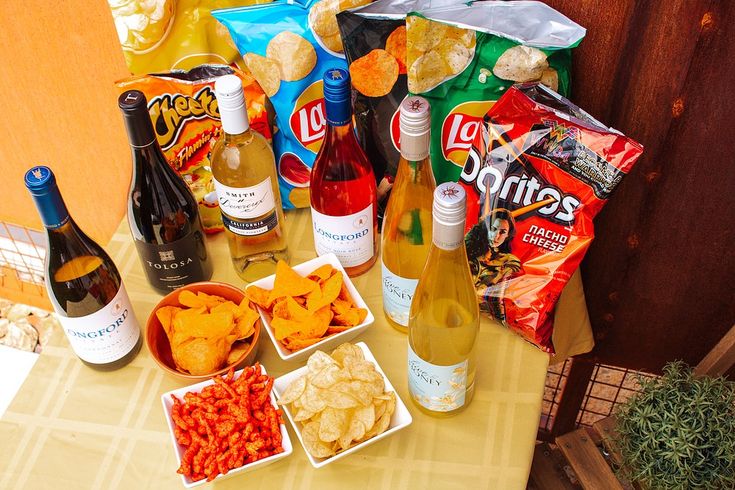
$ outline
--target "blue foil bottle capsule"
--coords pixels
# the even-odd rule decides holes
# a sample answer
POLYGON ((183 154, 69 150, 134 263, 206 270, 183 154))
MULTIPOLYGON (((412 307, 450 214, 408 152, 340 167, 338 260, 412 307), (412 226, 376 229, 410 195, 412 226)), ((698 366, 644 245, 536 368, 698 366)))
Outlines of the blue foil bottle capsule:
POLYGON ((351 101, 351 83, 348 71, 340 68, 333 68, 326 71, 323 78, 323 85, 325 109, 328 124, 332 126, 342 126, 348 124, 351 120, 352 116, 351 101))
POLYGON ((32 168, 27 171, 24 177, 24 182, 31 195, 38 210, 44 227, 51 229, 59 228, 69 220, 70 215, 59 191, 54 174, 49 167, 40 165, 32 168))

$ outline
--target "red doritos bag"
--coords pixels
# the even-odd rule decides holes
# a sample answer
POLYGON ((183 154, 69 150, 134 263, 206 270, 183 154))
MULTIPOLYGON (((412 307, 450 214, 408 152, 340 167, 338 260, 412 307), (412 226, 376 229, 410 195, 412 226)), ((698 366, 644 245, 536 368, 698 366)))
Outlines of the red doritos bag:
POLYGON ((481 309, 500 321, 546 352, 553 353, 552 334, 554 306, 562 290, 581 261, 594 236, 593 218, 606 203, 612 192, 642 153, 642 146, 618 132, 605 126, 555 92, 538 83, 516 85, 508 90, 489 111, 476 134, 460 179, 467 192, 467 219, 465 243, 481 309))

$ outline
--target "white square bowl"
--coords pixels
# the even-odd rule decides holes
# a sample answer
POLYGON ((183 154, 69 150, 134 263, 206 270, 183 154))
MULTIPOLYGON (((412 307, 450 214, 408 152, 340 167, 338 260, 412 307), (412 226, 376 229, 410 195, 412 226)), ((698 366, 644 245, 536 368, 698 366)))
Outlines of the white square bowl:
MULTIPOLYGON (((355 343, 363 352, 366 360, 372 362, 377 370, 383 377, 386 391, 393 391, 396 395, 396 407, 391 419, 389 427, 384 432, 373 437, 333 456, 326 458, 315 458, 308 452, 302 438, 302 423, 294 421, 293 415, 288 405, 282 407, 294 430, 312 466, 319 468, 345 457, 395 433, 408 426, 412 423, 412 416, 385 374, 364 342, 355 343)), ((309 369, 305 366, 275 379, 273 389, 279 399, 290 383, 307 373, 309 369)))
MULTIPOLYGON (((367 310, 367 315, 363 322, 342 332, 331 335, 316 343, 303 349, 293 352, 285 348, 276 338, 274 329, 270 325, 272 317, 269 312, 257 305, 261 317, 264 329, 270 338, 280 358, 286 361, 305 361, 315 350, 330 351, 361 333, 375 321, 374 316, 346 273, 338 258, 333 253, 329 253, 292 267, 295 271, 304 276, 321 266, 328 264, 342 272, 344 283, 356 305, 367 310)), ((249 287, 256 286, 269 290, 274 288, 275 273, 252 283, 246 287, 246 292, 249 287)))
MULTIPOLYGON (((176 395, 182 402, 186 392, 200 393, 204 387, 215 384, 211 378, 210 380, 191 385, 167 392, 161 395, 161 399, 177 461, 180 466, 183 455, 185 451, 177 442, 174 434, 174 428, 175 424, 172 418, 172 411, 173 403, 171 395, 176 395)), ((293 446, 289 437, 285 424, 280 424, 283 452, 242 466, 231 470, 225 475, 220 474, 212 481, 216 482, 260 468, 290 455, 293 451, 293 446)), ((184 475, 180 475, 184 487, 191 488, 208 483, 206 479, 194 481, 184 475)), ((278 409, 273 389, 269 395, 271 404, 278 409)), ((262 374, 266 374, 265 367, 261 366, 261 370, 262 374)), ((242 369, 235 372, 236 376, 240 376, 242 369)))

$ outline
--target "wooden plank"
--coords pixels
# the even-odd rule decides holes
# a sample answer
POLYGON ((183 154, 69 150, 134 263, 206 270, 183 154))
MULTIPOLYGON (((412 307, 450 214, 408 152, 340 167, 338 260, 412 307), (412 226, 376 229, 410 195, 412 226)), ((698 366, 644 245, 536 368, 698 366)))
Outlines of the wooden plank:
POLYGON ((607 462, 600 453, 598 448, 589 436, 586 429, 579 429, 556 438, 556 442, 561 452, 570 464, 583 488, 590 490, 622 490, 623 487, 615 476, 607 462))
POLYGON ((615 420, 614 415, 600 420, 593 424, 591 432, 595 433, 592 440, 597 439, 598 443, 597 444, 603 446, 610 456, 610 459, 614 464, 619 466, 622 460, 619 452, 615 448, 611 441, 614 436, 615 428, 615 420))
POLYGON ((588 384, 593 372, 595 366, 594 362, 584 358, 573 358, 571 368, 560 399, 558 408, 551 429, 551 434, 555 436, 561 434, 571 431, 576 427, 577 416, 585 396, 588 384))
POLYGON ((548 443, 540 443, 535 446, 534 456, 528 483, 528 490, 571 490, 579 488, 579 487, 571 483, 564 469, 565 461, 558 449, 553 449, 548 443))
POLYGON ((714 376, 719 376, 725 374, 735 363, 735 324, 730 330, 704 358, 694 369, 695 374, 714 376))

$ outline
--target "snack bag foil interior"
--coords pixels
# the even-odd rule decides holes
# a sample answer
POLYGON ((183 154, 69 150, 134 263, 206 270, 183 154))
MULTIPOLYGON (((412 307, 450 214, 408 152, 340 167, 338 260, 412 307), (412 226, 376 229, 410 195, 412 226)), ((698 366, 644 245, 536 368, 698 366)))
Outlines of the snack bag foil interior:
POLYGON ((379 0, 351 11, 340 12, 337 17, 346 57, 350 67, 350 74, 355 91, 354 95, 355 123, 361 144, 373 166, 378 188, 378 218, 382 219, 397 170, 399 158, 399 142, 398 107, 408 93, 406 59, 406 16, 409 12, 447 5, 466 4, 466 0, 379 0))
POLYGON ((481 310, 500 321, 546 352, 553 353, 552 332, 554 308, 562 290, 578 267, 594 237, 593 219, 606 203, 614 190, 643 152, 642 146, 615 130, 607 127, 555 92, 537 82, 512 86, 489 111, 476 134, 459 180, 467 193, 466 250, 481 310))
POLYGON ((226 26, 240 51, 248 68, 258 81, 269 98, 275 110, 274 148, 276 156, 280 190, 284 209, 310 206, 309 181, 311 168, 321 145, 326 123, 322 78, 325 71, 331 68, 347 68, 336 18, 337 12, 366 4, 370 0, 297 0, 292 2, 278 1, 265 5, 213 11, 212 15, 226 26))
POLYGON ((236 63, 241 69, 245 68, 227 30, 210 16, 211 9, 241 6, 265 3, 270 0, 108 0, 109 5, 128 68, 135 75, 174 70, 188 70, 202 64, 229 64, 236 63))
POLYGON ((406 19, 407 33, 407 63, 408 89, 411 94, 424 96, 431 103, 432 119, 431 160, 437 184, 457 180, 482 117, 511 85, 517 82, 539 81, 566 97, 570 92, 571 51, 584 37, 586 30, 547 5, 534 1, 479 1, 466 5, 456 5, 427 9, 409 14, 406 19))
POLYGON ((235 74, 242 80, 250 126, 270 140, 271 134, 266 107, 265 95, 253 76, 233 67, 222 65, 203 65, 188 71, 178 71, 132 77, 115 82, 120 92, 133 89, 141 90, 146 96, 150 115, 158 141, 169 163, 185 180, 197 199, 203 226, 207 234, 224 230, 213 183, 209 158, 211 149, 221 131, 221 126, 217 101, 214 94, 214 82, 217 77, 227 74, 235 74))

